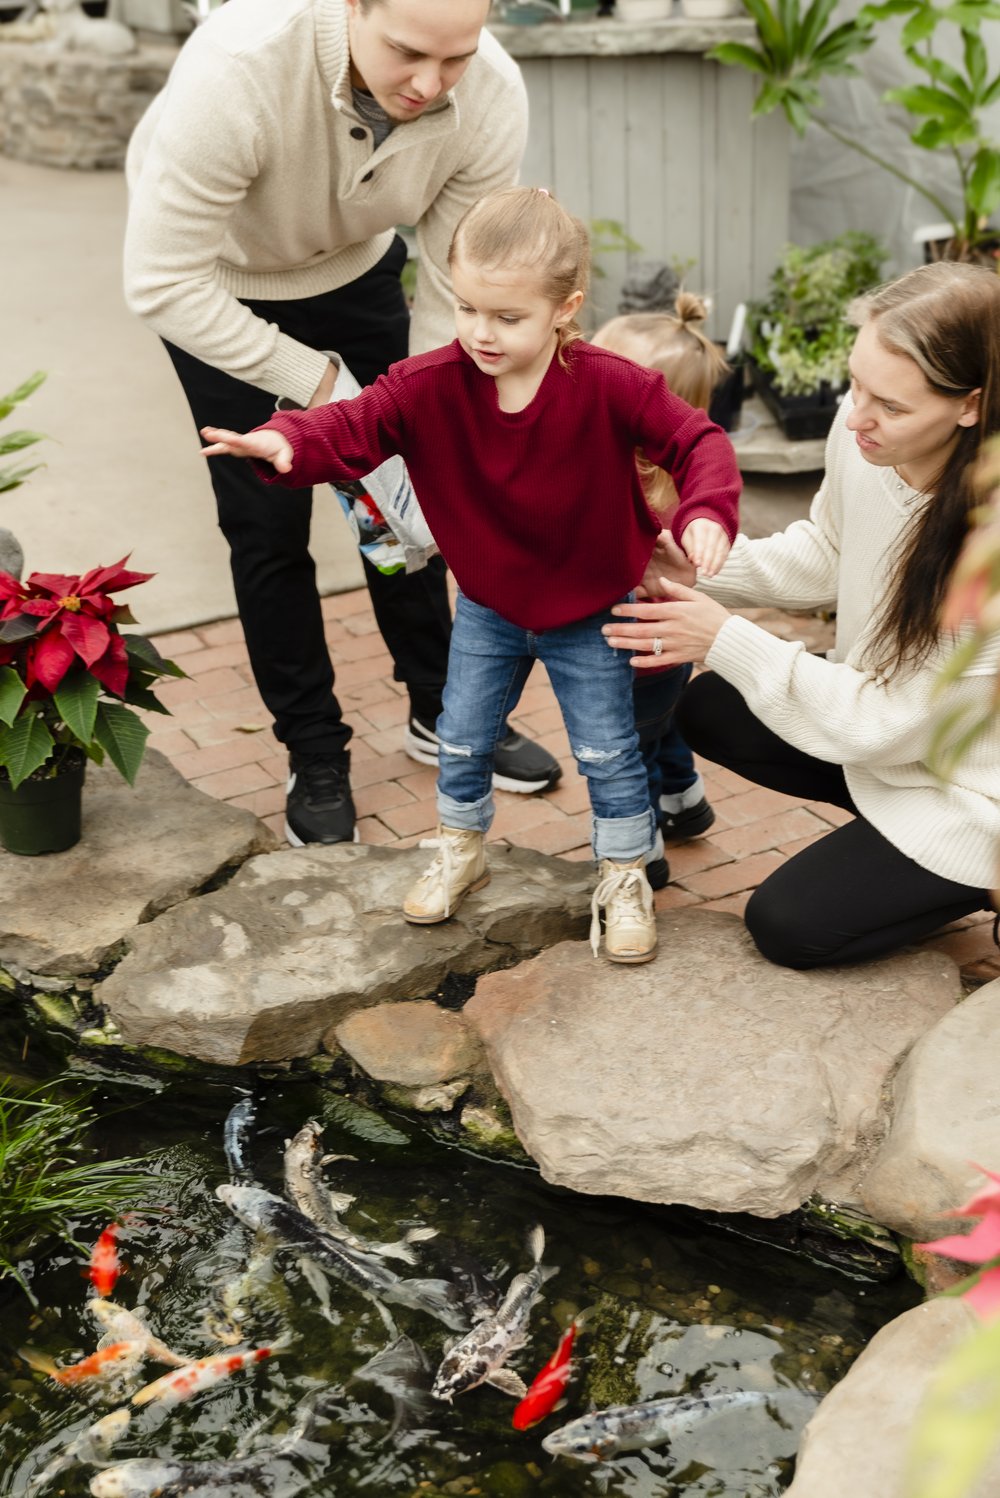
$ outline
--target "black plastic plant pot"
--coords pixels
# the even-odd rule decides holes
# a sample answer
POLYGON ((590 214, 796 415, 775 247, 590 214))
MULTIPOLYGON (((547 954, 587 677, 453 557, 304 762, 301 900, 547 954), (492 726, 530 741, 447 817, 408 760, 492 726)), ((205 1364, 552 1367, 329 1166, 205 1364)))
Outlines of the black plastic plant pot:
POLYGON ((87 760, 81 755, 78 760, 71 760, 55 775, 42 778, 28 778, 13 790, 5 774, 0 775, 0 842, 8 852, 23 855, 38 855, 63 851, 75 845, 81 838, 82 794, 87 760))
POLYGON ((770 375, 750 359, 749 364, 752 383, 787 438, 792 441, 822 438, 828 434, 841 397, 828 385, 824 385, 817 392, 806 395, 785 395, 777 390, 770 375))
POLYGON ((745 372, 743 360, 739 359, 732 362, 732 367, 715 388, 712 394, 708 413, 711 420, 715 422, 726 432, 732 431, 738 420, 744 397, 744 386, 745 372))

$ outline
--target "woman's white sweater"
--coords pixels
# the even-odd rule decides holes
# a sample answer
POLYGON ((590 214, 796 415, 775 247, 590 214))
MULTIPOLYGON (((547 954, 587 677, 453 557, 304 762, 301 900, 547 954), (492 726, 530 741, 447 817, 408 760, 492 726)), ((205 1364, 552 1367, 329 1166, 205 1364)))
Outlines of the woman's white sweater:
POLYGON ((719 576, 698 586, 725 605, 836 610, 836 639, 826 659, 811 654, 802 643, 784 641, 737 615, 725 622, 705 662, 740 692, 755 715, 784 740, 808 754, 841 766, 858 811, 900 851, 936 875, 970 886, 988 888, 997 884, 1000 861, 1000 714, 966 753, 949 783, 942 783, 927 765, 930 741, 941 714, 962 706, 979 714, 992 706, 1000 667, 1000 648, 985 651, 953 687, 941 692, 937 683, 941 667, 955 643, 947 637, 927 664, 880 683, 865 666, 865 650, 886 599, 893 561, 909 528, 929 500, 903 483, 893 471, 866 463, 844 421, 851 402, 846 398, 828 439, 825 477, 807 518, 762 541, 739 536, 719 576))

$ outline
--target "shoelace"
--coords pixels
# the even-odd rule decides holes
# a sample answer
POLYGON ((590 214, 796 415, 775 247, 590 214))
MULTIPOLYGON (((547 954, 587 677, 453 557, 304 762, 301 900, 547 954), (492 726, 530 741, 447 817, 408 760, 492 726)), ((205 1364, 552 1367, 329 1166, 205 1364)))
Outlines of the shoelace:
POLYGON ((331 760, 317 759, 296 761, 294 767, 297 783, 302 785, 306 800, 316 807, 331 807, 342 803, 349 793, 349 773, 348 768, 331 760))
POLYGON ((447 838, 437 837, 421 839, 418 847, 437 850, 434 858, 428 868, 420 877, 418 882, 422 884, 432 881, 440 873, 444 883, 445 901, 445 917, 450 916, 450 892, 451 880, 454 873, 454 851, 452 841, 447 838))
POLYGON ((651 889, 642 873, 635 869, 619 869, 603 878, 598 884, 592 896, 591 911, 590 942, 594 956, 598 956, 600 944, 600 910, 618 898, 625 904, 627 913, 647 919, 653 916, 653 898, 651 889))

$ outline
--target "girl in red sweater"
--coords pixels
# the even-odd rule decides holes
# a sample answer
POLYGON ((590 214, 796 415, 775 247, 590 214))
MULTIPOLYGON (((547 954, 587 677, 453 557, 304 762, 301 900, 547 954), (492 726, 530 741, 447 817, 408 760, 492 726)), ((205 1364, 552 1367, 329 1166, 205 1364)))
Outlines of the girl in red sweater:
POLYGON ((458 338, 445 348, 399 362, 356 398, 301 412, 283 412, 247 436, 205 427, 206 453, 252 457, 264 479, 297 487, 364 476, 395 453, 403 457, 430 528, 460 587, 443 709, 438 721, 440 826, 435 857, 405 899, 404 917, 417 925, 447 920, 464 897, 489 881, 484 839, 493 819, 493 752, 536 658, 546 664, 580 771, 587 778, 594 818, 594 849, 599 865, 591 938, 597 952, 604 910, 606 954, 613 962, 644 963, 656 954, 656 927, 644 864, 656 832, 634 721, 629 661, 608 647, 601 632, 613 605, 627 599, 642 577, 661 526, 646 502, 634 459, 635 448, 671 474, 680 497, 670 529, 696 566, 725 553, 735 533, 739 475, 728 438, 705 415, 671 394, 662 375, 583 342, 577 319, 589 278, 589 240, 586 228, 542 190, 515 188, 489 194, 466 214, 455 233, 450 259, 458 338))

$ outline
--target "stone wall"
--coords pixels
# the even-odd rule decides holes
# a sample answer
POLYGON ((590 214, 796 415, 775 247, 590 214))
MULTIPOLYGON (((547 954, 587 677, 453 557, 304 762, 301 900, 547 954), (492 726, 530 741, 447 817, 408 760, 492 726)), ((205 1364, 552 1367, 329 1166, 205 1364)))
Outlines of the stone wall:
POLYGON ((128 140, 141 114, 163 85, 177 48, 166 44, 141 46, 131 55, 111 57, 76 51, 54 51, 45 44, 0 42, 0 153, 16 159, 56 168, 121 169, 128 140))

